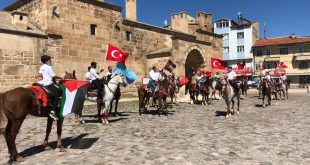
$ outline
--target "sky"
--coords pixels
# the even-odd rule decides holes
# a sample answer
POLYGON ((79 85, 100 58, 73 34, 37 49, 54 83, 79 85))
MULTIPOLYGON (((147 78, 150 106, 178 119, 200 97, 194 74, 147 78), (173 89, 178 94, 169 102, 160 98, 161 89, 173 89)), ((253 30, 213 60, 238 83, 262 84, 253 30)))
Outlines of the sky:
MULTIPOLYGON (((309 8, 310 4, 310 0, 137 0, 137 21, 157 26, 163 27, 164 20, 167 19, 170 24, 171 20, 171 14, 185 11, 194 18, 196 12, 201 11, 208 13, 212 13, 213 22, 221 18, 233 19, 233 20, 237 21, 237 13, 240 11, 243 15, 243 17, 254 22, 260 22, 260 27, 259 32, 261 37, 263 37, 263 25, 266 25, 266 38, 288 36, 294 33, 298 36, 310 36, 310 12, 309 8)), ((123 7, 123 15, 125 18, 125 0, 105 0, 105 2, 111 3, 123 7)), ((2 9, 9 4, 15 2, 15 0, 0 0, 0 9, 2 9)))

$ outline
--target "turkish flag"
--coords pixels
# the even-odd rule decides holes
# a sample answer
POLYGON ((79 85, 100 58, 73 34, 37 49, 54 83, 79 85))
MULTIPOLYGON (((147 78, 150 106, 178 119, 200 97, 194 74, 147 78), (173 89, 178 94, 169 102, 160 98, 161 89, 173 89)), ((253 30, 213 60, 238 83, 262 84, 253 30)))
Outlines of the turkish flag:
POLYGON ((219 60, 221 59, 213 58, 211 56, 211 68, 216 69, 225 69, 226 66, 227 68, 227 62, 225 61, 219 60))
POLYGON ((180 76, 178 85, 181 86, 182 86, 188 83, 190 81, 185 77, 187 76, 180 76))
POLYGON ((237 68, 240 69, 244 69, 245 65, 245 61, 242 62, 244 63, 237 63, 237 68))
POLYGON ((212 73, 213 72, 207 71, 205 71, 205 76, 207 77, 211 77, 212 73))
POLYGON ((283 63, 285 62, 279 62, 278 64, 278 68, 289 68, 283 63))
POLYGON ((124 53, 118 48, 110 44, 109 43, 106 55, 106 60, 113 61, 117 61, 121 63, 125 64, 125 62, 126 60, 129 55, 124 53))

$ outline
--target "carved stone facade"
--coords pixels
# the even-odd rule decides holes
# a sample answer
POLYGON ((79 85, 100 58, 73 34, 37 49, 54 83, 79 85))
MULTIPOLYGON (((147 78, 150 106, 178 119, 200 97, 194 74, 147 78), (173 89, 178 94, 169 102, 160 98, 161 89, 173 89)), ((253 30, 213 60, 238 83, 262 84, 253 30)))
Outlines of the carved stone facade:
MULTIPOLYGON (((1 77, 0 82, 2 91, 15 87, 24 83, 29 83, 35 81, 36 72, 41 64, 39 58, 42 54, 47 54, 53 57, 53 63, 55 72, 59 75, 67 70, 68 71, 76 70, 78 79, 84 79, 84 76, 91 61, 97 61, 99 69, 104 68, 106 71, 108 65, 114 66, 115 62, 104 61, 104 57, 106 53, 106 46, 111 43, 130 55, 126 62, 127 67, 137 73, 138 77, 136 84, 126 88, 123 92, 136 93, 135 85, 141 84, 142 77, 147 76, 150 66, 157 65, 163 67, 169 58, 177 64, 176 74, 181 75, 185 74, 185 66, 203 66, 210 67, 210 56, 214 57, 221 58, 221 36, 212 33, 210 27, 212 20, 210 14, 205 14, 201 12, 196 14, 200 18, 195 21, 189 21, 189 16, 183 12, 172 15, 172 26, 167 28, 162 28, 138 22, 135 21, 135 14, 131 15, 128 19, 122 18, 121 14, 122 8, 118 6, 95 0, 26 0, 24 1, 19 1, 5 8, 6 11, 11 12, 16 10, 28 14, 28 21, 44 34, 40 37, 34 36, 26 37, 21 34, 16 35, 12 34, 12 38, 18 38, 16 43, 12 43, 11 45, 1 44, 0 48, 1 68, 0 66, 1 77), (17 51, 9 56, 18 54, 18 58, 10 57, 11 64, 3 64, 8 58, 4 54, 5 50, 17 51), (8 66, 13 68, 8 70, 18 70, 18 72, 10 71, 10 75, 4 71, 8 66), (22 52, 26 52, 27 56, 32 56, 26 59, 31 62, 23 60, 24 56, 22 52), (41 44, 30 44, 26 39, 33 40, 41 44), (7 81, 17 82, 13 85, 8 84, 7 81), (21 43, 25 44, 24 47, 16 44, 21 43), (175 22, 177 17, 179 22, 175 22), (173 30, 173 26, 178 27, 173 30), (16 69, 19 65, 21 69, 16 69), (182 27, 180 23, 181 19, 182 27), (9 47, 15 45, 15 47, 9 47)), ((136 4, 131 4, 126 7, 133 6, 132 12, 136 12, 136 4)), ((129 0, 130 3, 136 3, 135 0, 129 0)), ((2 33, 0 39, 3 40, 2 33)))

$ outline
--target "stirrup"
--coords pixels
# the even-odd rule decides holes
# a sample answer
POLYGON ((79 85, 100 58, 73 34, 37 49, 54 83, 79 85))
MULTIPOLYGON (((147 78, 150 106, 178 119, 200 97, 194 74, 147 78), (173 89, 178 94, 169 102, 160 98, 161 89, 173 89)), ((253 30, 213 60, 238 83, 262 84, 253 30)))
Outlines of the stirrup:
POLYGON ((57 116, 56 117, 55 113, 50 113, 49 115, 52 119, 56 121, 59 120, 57 116))

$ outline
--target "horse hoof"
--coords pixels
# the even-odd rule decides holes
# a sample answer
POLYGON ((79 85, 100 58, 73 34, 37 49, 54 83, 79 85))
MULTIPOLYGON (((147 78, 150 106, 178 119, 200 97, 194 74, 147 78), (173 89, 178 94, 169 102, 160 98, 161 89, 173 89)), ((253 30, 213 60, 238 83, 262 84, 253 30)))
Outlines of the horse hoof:
POLYGON ((44 148, 45 151, 50 151, 51 149, 52 148, 48 145, 45 145, 44 148))
POLYGON ((237 115, 239 115, 239 111, 237 111, 237 115))
POLYGON ((229 118, 229 115, 226 115, 226 118, 229 118))
POLYGON ((263 107, 266 107, 266 105, 263 105, 263 107))
POLYGON ((59 152, 67 152, 67 149, 63 147, 60 147, 59 150, 59 152))

